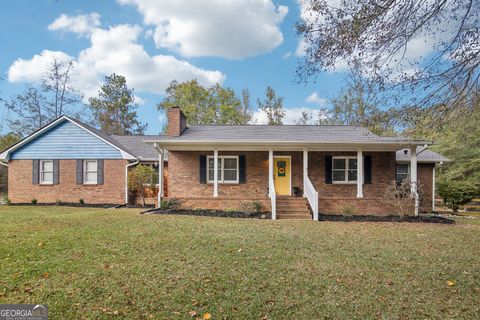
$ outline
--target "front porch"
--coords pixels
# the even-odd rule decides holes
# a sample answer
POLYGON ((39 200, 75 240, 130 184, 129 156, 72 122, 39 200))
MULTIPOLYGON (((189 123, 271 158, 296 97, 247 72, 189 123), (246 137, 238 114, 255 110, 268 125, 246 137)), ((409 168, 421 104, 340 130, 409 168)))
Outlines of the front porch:
MULTIPOLYGON (((229 209, 234 208, 245 202, 260 202, 267 211, 272 211, 272 219, 276 219, 284 213, 285 199, 297 197, 307 203, 313 220, 318 220, 319 212, 330 214, 342 213, 343 208, 347 206, 355 206, 358 214, 376 214, 383 215, 393 213, 382 204, 383 193, 388 183, 395 179, 395 152, 379 150, 323 150, 305 147, 287 149, 283 148, 263 150, 246 150, 246 148, 219 148, 198 150, 194 151, 169 149, 169 197, 180 199, 187 208, 196 208, 229 209)), ((158 196, 158 203, 164 195, 162 184, 158 196)), ((412 168, 416 167, 416 158, 412 157, 412 168)), ((416 172, 412 169, 412 180, 416 178, 416 172)), ((164 153, 163 149, 158 148, 162 158, 164 153)), ((306 218, 305 211, 301 210, 302 218, 306 218)))

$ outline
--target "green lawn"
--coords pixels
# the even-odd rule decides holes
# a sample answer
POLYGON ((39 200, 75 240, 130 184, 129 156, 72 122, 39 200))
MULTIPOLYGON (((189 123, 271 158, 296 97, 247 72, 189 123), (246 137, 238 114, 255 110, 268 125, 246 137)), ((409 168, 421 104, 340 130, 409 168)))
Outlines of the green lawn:
POLYGON ((378 223, 346 223, 299 221, 275 221, 152 215, 140 216, 137 210, 82 209, 62 207, 0 207, 0 303, 47 303, 52 319, 106 318, 157 319, 190 319, 210 313, 212 319, 271 319, 370 318, 374 319, 463 318, 479 319, 480 315, 480 219, 457 218, 457 225, 378 223))

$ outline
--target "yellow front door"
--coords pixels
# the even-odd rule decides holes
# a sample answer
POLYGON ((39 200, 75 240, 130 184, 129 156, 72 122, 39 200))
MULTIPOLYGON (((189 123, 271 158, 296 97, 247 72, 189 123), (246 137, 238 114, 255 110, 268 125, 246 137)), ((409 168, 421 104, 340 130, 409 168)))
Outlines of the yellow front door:
POLYGON ((274 178, 275 188, 276 194, 281 195, 291 195, 291 161, 290 157, 274 157, 274 178))

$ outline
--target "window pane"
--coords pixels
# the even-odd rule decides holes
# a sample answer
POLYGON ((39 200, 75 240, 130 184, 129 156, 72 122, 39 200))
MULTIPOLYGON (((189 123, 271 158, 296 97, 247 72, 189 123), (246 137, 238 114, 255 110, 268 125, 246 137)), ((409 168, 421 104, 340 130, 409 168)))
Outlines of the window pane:
MULTIPOLYGON (((209 158, 208 161, 208 167, 209 169, 213 169, 214 167, 214 160, 213 158, 209 158)), ((213 178, 213 172, 212 174, 212 180, 213 178)))
POLYGON ((404 164, 400 164, 398 165, 397 166, 397 173, 402 174, 408 174, 408 165, 404 164))
POLYGON ((224 173, 224 181, 236 181, 237 179, 237 171, 235 170, 225 170, 224 173))
POLYGON ((208 170, 208 179, 209 181, 213 181, 214 179, 214 170, 212 169, 213 170, 208 170))
POLYGON ((86 167, 86 171, 92 172, 96 172, 97 170, 97 162, 95 161, 86 161, 85 165, 86 167))
POLYGON ((42 164, 42 171, 52 172, 53 170, 53 161, 43 161, 42 164))
POLYGON ((53 182, 53 173, 49 172, 45 172, 44 171, 43 176, 42 182, 46 182, 49 183, 53 182))
POLYGON ((357 181, 357 171, 355 170, 349 170, 348 173, 348 181, 357 181))
POLYGON ((91 183, 96 183, 97 181, 97 175, 96 173, 92 173, 90 172, 86 174, 86 181, 84 182, 91 183))
POLYGON ((349 169, 357 169, 357 159, 349 159, 349 169))
POLYGON ((345 181, 345 171, 341 170, 343 171, 333 171, 333 181, 345 181))
POLYGON ((235 158, 225 158, 224 161, 224 168, 227 169, 236 169, 237 167, 237 159, 235 158))
POLYGON ((333 159, 333 168, 336 169, 345 169, 345 159, 333 159))

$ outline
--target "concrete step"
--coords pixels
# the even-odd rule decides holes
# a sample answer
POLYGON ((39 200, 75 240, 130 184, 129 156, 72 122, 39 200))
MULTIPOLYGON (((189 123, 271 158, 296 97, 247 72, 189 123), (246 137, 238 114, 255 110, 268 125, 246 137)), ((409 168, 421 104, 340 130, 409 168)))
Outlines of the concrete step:
POLYGON ((307 220, 311 220, 312 218, 310 214, 300 213, 284 214, 286 213, 281 214, 277 213, 277 219, 290 219, 307 220))
POLYGON ((293 213, 297 212, 302 213, 310 213, 310 209, 308 207, 296 208, 278 208, 277 206, 277 213, 283 213, 281 212, 289 213, 293 213))

